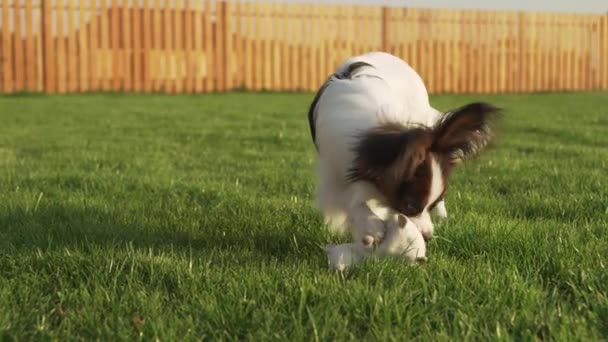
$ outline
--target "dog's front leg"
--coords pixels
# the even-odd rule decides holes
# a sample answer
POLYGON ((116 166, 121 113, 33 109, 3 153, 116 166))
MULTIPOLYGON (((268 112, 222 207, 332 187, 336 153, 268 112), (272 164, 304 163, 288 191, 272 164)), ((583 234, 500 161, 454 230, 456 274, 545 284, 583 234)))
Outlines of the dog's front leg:
POLYGON ((360 181, 351 184, 347 192, 349 197, 347 214, 349 227, 356 243, 369 249, 369 244, 376 244, 383 240, 385 231, 385 225, 382 217, 378 216, 371 207, 381 208, 382 198, 374 186, 367 182, 360 181))
POLYGON ((439 201, 433 210, 433 213, 438 217, 442 219, 446 219, 448 215, 444 200, 439 201))
POLYGON ((383 220, 374 214, 374 212, 370 209, 366 203, 360 203, 350 207, 348 215, 348 223, 353 236, 354 242, 358 244, 362 244, 366 248, 383 240, 385 232, 385 226, 383 220))

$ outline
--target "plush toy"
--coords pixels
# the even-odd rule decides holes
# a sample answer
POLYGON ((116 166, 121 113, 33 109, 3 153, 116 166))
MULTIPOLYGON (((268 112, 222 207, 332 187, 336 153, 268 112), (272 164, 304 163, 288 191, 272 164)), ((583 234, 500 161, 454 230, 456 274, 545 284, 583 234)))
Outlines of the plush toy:
POLYGON ((360 243, 332 244, 327 245, 324 249, 327 254, 330 268, 340 271, 343 271, 350 266, 354 265, 366 258, 371 257, 381 258, 384 257, 391 257, 402 258, 409 263, 417 263, 426 261, 426 245, 421 233, 412 221, 404 215, 400 213, 393 213, 385 219, 386 230, 382 240, 378 241, 369 234, 363 237, 360 243))
POLYGON ((337 270, 341 272, 347 268, 361 261, 365 256, 359 249, 357 245, 353 243, 347 243, 343 244, 331 244, 327 245, 324 249, 327 254, 330 268, 337 270))
POLYGON ((423 237, 416 225, 403 214, 398 213, 390 220, 390 224, 387 228, 384 238, 378 245, 373 254, 379 257, 398 257, 403 258, 412 263, 423 262, 427 260, 426 255, 426 245, 423 237))

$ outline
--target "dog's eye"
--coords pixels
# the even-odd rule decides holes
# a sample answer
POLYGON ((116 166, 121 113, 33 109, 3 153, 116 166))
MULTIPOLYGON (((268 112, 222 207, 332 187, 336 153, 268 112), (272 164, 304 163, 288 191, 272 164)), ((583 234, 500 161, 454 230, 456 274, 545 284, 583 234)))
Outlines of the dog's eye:
POLYGON ((416 215, 421 211, 415 201, 406 201, 404 204, 404 211, 403 213, 407 216, 412 216, 416 215))

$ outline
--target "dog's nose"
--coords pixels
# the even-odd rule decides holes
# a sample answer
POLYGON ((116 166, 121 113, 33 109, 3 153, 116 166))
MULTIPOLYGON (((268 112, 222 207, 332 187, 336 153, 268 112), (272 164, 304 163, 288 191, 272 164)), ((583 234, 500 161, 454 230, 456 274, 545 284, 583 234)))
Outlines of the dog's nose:
POLYGON ((423 239, 426 241, 430 241, 428 240, 432 239, 432 234, 429 232, 422 232, 423 239))

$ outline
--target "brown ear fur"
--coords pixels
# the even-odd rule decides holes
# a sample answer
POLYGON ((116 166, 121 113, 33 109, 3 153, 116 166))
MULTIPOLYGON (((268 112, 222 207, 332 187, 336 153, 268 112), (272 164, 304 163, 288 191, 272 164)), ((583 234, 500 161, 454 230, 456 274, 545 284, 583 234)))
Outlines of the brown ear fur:
POLYGON ((434 138, 431 151, 439 154, 445 156, 450 164, 454 165, 476 156, 487 146, 489 142, 494 136, 494 126, 501 112, 499 108, 487 103, 479 102, 466 105, 452 112, 447 113, 433 128, 434 138))
POLYGON ((350 174, 350 180, 393 181, 395 185, 401 180, 413 177, 416 169, 425 159, 433 140, 433 136, 430 130, 422 127, 409 128, 393 123, 387 123, 364 133, 360 138, 355 150, 356 157, 354 166, 350 174), (389 176, 391 179, 381 179, 389 176))

